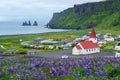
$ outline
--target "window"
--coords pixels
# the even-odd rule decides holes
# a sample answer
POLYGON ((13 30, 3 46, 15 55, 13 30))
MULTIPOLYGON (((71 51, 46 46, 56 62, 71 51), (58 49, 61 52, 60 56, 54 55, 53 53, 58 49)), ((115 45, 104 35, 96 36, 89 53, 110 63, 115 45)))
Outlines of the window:
POLYGON ((86 50, 87 52, 89 51, 87 50, 86 50))

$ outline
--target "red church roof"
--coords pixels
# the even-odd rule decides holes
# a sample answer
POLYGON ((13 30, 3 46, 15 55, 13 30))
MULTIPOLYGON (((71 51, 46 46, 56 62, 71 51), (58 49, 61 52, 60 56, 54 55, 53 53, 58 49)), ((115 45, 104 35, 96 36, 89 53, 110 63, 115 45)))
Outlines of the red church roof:
POLYGON ((80 43, 84 49, 88 49, 95 48, 99 48, 99 45, 96 43, 91 42, 93 41, 82 41, 84 42, 80 42, 80 43))
POLYGON ((94 29, 95 28, 92 28, 90 36, 90 38, 98 38, 96 37, 96 33, 94 29))
POLYGON ((77 50, 82 49, 79 45, 76 45, 76 48, 79 49, 77 50))

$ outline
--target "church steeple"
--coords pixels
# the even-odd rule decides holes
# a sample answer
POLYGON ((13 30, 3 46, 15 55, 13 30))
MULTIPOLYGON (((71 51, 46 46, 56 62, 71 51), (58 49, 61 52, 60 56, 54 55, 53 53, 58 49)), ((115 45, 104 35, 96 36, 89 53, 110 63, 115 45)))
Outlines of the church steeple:
POLYGON ((89 40, 94 41, 92 42, 97 43, 97 38, 96 33, 94 29, 94 26, 91 31, 89 40))
POLYGON ((90 38, 98 38, 96 37, 96 33, 94 29, 95 28, 92 28, 90 36, 90 38))

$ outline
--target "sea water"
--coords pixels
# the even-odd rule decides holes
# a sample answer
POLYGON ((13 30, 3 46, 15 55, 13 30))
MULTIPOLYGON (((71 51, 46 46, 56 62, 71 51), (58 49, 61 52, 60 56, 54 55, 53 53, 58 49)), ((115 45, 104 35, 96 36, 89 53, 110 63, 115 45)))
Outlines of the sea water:
POLYGON ((0 35, 13 35, 26 34, 30 34, 41 33, 52 32, 56 32, 67 31, 69 30, 59 29, 49 29, 44 26, 39 26, 41 25, 37 26, 22 26, 22 23, 20 22, 0 22, 0 35))

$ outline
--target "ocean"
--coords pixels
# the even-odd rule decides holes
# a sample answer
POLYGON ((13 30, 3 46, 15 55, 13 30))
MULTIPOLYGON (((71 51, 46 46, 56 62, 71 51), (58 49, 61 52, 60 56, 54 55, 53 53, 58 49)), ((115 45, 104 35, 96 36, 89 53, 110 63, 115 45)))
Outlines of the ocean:
POLYGON ((22 26, 22 23, 20 22, 0 22, 0 35, 13 35, 26 34, 30 34, 41 33, 52 32, 56 32, 67 31, 69 30, 59 29, 49 29, 44 27, 46 26, 39 26, 41 25, 37 26, 22 26))

